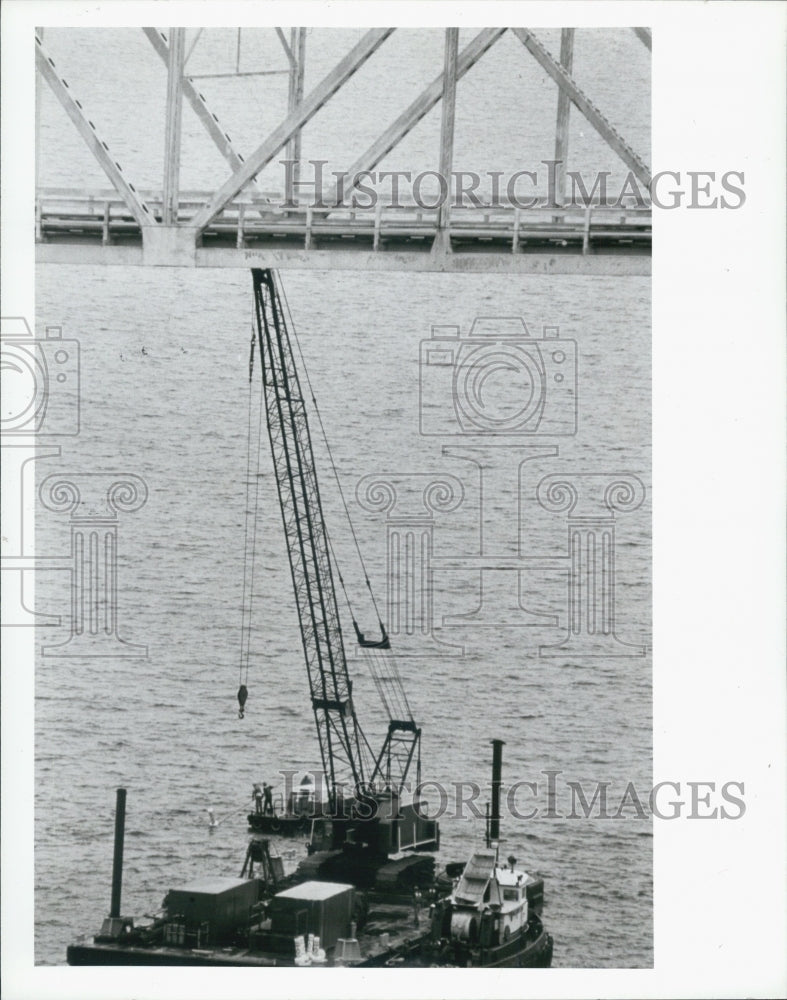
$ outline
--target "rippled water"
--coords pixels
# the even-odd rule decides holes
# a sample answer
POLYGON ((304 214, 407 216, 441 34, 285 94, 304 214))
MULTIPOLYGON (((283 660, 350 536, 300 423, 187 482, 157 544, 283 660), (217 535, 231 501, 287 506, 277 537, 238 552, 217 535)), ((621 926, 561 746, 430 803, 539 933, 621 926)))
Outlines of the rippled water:
MULTIPOLYGON (((60 964, 75 933, 96 932, 109 905, 114 787, 129 788, 123 912, 151 911, 169 888, 200 872, 238 873, 246 848, 242 813, 253 783, 283 767, 311 767, 318 755, 280 521, 269 471, 262 479, 259 590, 246 720, 235 712, 240 642, 251 280, 245 271, 71 267, 38 268, 37 328, 57 323, 81 344, 82 416, 80 436, 63 443, 61 457, 39 461, 39 478, 54 472, 132 472, 144 478, 150 494, 142 510, 119 517, 119 631, 122 639, 149 646, 149 659, 37 657, 36 683, 36 960, 60 964), (206 826, 206 807, 228 817, 212 834, 206 826)), ((478 468, 442 449, 461 440, 419 435, 419 346, 434 324, 457 323, 465 332, 477 315, 523 316, 533 333, 550 324, 578 344, 579 430, 575 437, 499 441, 511 466, 508 495, 487 497, 487 544, 510 545, 511 509, 524 555, 562 556, 566 551, 566 516, 543 511, 534 496, 540 478, 561 471, 635 473, 648 489, 641 508, 617 517, 617 629, 627 643, 650 642, 650 282, 646 279, 294 272, 281 274, 342 483, 376 591, 385 594, 385 521, 355 501, 357 481, 367 475, 451 473, 464 484, 464 503, 434 518, 435 622, 478 606, 478 573, 448 568, 448 561, 480 553, 478 468), (525 444, 560 445, 523 465, 517 503, 516 473, 525 444)), ((646 791, 652 776, 651 674, 649 657, 541 659, 537 647, 560 641, 566 622, 565 576, 555 568, 522 573, 521 603, 533 611, 560 616, 560 626, 444 626, 438 634, 449 646, 399 661, 413 708, 424 731, 424 776, 443 783, 488 782, 489 738, 505 739, 505 781, 540 780, 547 768, 564 772, 556 781, 610 781, 613 812, 629 780, 646 791)), ((632 967, 652 964, 652 830, 629 811, 620 820, 504 819, 505 850, 547 878, 547 915, 557 967, 632 967)), ((517 160, 510 129, 527 129, 528 149, 548 148, 555 99, 518 43, 507 37, 467 78, 458 131, 457 167, 471 167, 484 149, 483 169, 506 169, 517 160), (502 82, 545 97, 525 124, 502 82)), ((143 185, 157 185, 163 137, 129 130, 116 77, 133 67, 141 103, 161 98, 162 72, 141 33, 52 31, 46 33, 53 55, 120 137, 126 125, 123 167, 143 185), (90 76, 106 80, 103 89, 90 91, 90 76)), ((613 31, 579 34, 576 73, 637 149, 648 152, 648 65, 632 33, 613 31), (623 59, 635 83, 625 94, 616 84, 623 59)), ((359 150, 434 72, 440 61, 440 33, 424 32, 411 59, 398 68, 404 94, 359 81, 352 99, 359 150)), ((241 150, 276 121, 281 104, 232 100, 223 81, 209 97, 241 150)), ((373 629, 332 482, 323 480, 323 500, 353 597, 373 629)), ((44 123, 62 138, 63 157, 44 164, 44 183, 73 183, 83 157, 56 109, 45 102, 44 123)), ((384 727, 371 681, 359 660, 353 663, 357 712, 374 747, 384 727)), ((483 835, 483 820, 442 818, 444 859, 462 859, 483 835)), ((36 523, 39 553, 68 555, 68 517, 42 510, 36 523)), ((38 574, 38 607, 67 616, 68 573, 38 574)), ((432 165, 437 119, 418 127, 401 160, 409 166, 432 165)), ((310 37, 315 81, 355 35, 310 37)), ((330 122, 316 120, 305 153, 344 162, 330 122)), ((184 185, 207 185, 222 178, 221 165, 194 152, 184 185)), ((577 163, 598 163, 581 122, 575 122, 577 163)), ((43 645, 68 638, 67 617, 62 627, 39 631, 43 645)), ((381 67, 392 69, 407 47, 380 49, 381 67)), ((557 52, 558 33, 544 31, 546 45, 557 52)))

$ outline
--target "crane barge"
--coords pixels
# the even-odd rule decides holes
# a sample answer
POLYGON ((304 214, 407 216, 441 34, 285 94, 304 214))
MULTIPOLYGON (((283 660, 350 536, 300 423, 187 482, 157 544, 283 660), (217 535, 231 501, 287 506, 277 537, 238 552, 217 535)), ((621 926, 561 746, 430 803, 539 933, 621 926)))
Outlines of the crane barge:
MULTIPOLYGON (((139 923, 120 914, 125 790, 118 790, 111 912, 92 942, 80 941, 68 947, 68 963, 74 965, 231 965, 250 966, 342 964, 361 965, 410 964, 541 967, 551 964, 552 939, 542 926, 543 880, 500 864, 498 856, 501 741, 495 741, 492 814, 487 832, 487 849, 436 879, 433 852, 439 848, 439 825, 424 814, 418 801, 402 801, 413 762, 420 782, 420 728, 416 724, 390 653, 390 640, 380 619, 380 639, 368 639, 353 615, 356 642, 370 657, 373 677, 389 716, 383 745, 374 755, 356 715, 336 595, 332 548, 324 517, 302 382, 299 376, 276 276, 271 270, 253 270, 255 322, 249 369, 253 375, 255 347, 259 350, 267 426, 322 763, 328 782, 328 809, 313 822, 308 855, 288 878, 268 839, 255 836, 249 844, 239 878, 209 877, 169 891, 159 912, 139 923), (429 919, 418 921, 421 904, 429 903, 429 919)), ((241 682, 238 697, 242 716, 249 689, 241 682)))

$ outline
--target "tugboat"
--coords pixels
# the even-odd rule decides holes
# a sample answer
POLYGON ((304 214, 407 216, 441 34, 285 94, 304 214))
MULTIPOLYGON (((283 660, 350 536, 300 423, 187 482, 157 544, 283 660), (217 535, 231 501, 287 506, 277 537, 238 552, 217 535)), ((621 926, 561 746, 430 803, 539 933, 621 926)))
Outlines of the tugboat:
POLYGON ((554 940, 545 930, 541 920, 544 898, 544 880, 516 868, 516 859, 509 855, 508 866, 501 865, 499 857, 500 823, 499 805, 503 740, 493 740, 492 810, 487 822, 486 849, 474 853, 465 866, 450 895, 434 907, 432 921, 433 948, 441 964, 481 967, 550 967, 554 940))

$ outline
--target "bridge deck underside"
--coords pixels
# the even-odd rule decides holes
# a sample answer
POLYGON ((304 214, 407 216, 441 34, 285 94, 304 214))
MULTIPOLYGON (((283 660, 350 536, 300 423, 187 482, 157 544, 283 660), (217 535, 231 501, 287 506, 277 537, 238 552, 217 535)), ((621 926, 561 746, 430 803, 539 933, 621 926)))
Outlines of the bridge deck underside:
MULTIPOLYGON (((283 269, 366 271, 496 273, 525 274, 636 276, 650 277, 652 260, 646 255, 559 253, 534 253, 454 252, 439 250, 433 252, 373 251, 337 251, 288 249, 277 246, 270 249, 197 248, 191 260, 173 258, 156 262, 156 266, 174 266, 247 269, 252 266, 283 269)), ((102 246, 94 243, 76 244, 49 243, 36 246, 37 263, 121 266, 142 266, 148 264, 141 246, 102 246)))
POLYGON ((458 210, 445 228, 438 225, 437 211, 409 209, 404 211, 288 210, 257 203, 238 203, 222 213, 198 238, 185 217, 175 226, 154 225, 143 230, 121 205, 91 198, 80 204, 40 205, 37 212, 37 260, 44 262, 74 262, 223 267, 248 267, 251 260, 255 265, 380 270, 439 270, 622 274, 650 274, 651 212, 642 210, 597 208, 458 210))

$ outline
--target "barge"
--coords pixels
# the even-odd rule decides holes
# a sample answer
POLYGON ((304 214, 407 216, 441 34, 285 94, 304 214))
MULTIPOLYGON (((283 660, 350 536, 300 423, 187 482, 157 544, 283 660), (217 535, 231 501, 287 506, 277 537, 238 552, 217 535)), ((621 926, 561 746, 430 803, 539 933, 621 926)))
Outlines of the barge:
MULTIPOLYGON (((120 902, 126 790, 118 790, 111 908, 97 936, 74 943, 66 955, 71 965, 350 965, 549 966, 553 941, 542 925, 543 881, 499 860, 502 741, 494 740, 491 811, 487 825, 486 849, 437 876, 434 861, 441 842, 438 822, 426 815, 417 795, 404 802, 411 767, 421 788, 421 730, 411 710, 359 549, 360 566, 379 622, 380 639, 368 639, 357 623, 324 519, 306 405, 310 398, 324 433, 308 372, 302 387, 288 328, 292 320, 274 271, 256 269, 252 271, 256 325, 249 358, 250 411, 264 407, 311 697, 328 797, 320 815, 312 819, 308 854, 288 878, 267 837, 255 835, 249 842, 239 878, 211 876, 168 890, 158 913, 141 921, 122 916, 120 902), (389 719, 382 747, 374 754, 356 715, 334 580, 340 581, 360 651, 364 654, 389 719), (255 402, 251 391, 258 350, 263 395, 255 402)), ((244 718, 250 653, 256 523, 247 519, 239 718, 244 718)), ((255 811, 247 817, 252 828, 282 823, 273 810, 270 785, 261 800, 255 785, 255 811)), ((288 802, 287 820, 301 829, 309 819, 309 792, 300 801, 288 802)), ((256 504, 247 496, 247 518, 256 517, 256 504)), ((247 491, 260 475, 247 475, 247 491)), ((250 435, 248 465, 251 472, 252 440, 250 435)))
POLYGON ((68 965, 281 966, 425 967, 550 967, 554 941, 543 925, 544 880, 517 868, 513 856, 499 863, 499 796, 503 741, 494 740, 492 798, 485 849, 475 851, 466 864, 452 864, 436 876, 433 854, 401 853, 395 857, 346 844, 339 850, 320 850, 320 841, 311 842, 309 854, 288 877, 268 838, 254 836, 249 843, 240 877, 206 876, 167 891, 160 911, 141 919, 121 915, 122 862, 125 821, 125 789, 118 789, 111 908, 98 934, 74 942, 67 950, 68 965))

